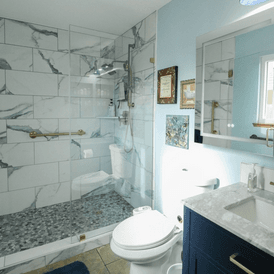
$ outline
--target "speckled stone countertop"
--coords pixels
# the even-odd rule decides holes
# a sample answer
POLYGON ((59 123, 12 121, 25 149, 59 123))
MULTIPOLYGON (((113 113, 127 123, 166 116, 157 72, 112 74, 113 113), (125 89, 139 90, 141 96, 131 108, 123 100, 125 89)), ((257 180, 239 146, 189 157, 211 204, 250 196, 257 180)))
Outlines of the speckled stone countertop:
MULTIPOLYGON (((274 193, 262 190, 259 190, 253 193, 248 192, 246 184, 240 182, 235 184, 220 188, 216 190, 185 199, 185 206, 206 218, 216 224, 260 249, 274 257, 274 231, 272 232, 261 226, 245 219, 225 209, 228 205, 234 204, 232 205, 240 204, 242 200, 254 197, 265 201, 274 205, 274 193)), ((269 212, 273 216, 274 212, 269 212)))

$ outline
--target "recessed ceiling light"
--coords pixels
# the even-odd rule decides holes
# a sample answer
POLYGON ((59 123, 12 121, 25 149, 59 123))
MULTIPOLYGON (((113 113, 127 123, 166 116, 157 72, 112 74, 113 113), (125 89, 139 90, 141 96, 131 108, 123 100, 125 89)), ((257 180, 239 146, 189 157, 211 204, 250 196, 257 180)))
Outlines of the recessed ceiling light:
POLYGON ((267 1, 269 0, 240 0, 240 4, 245 5, 254 5, 262 3, 267 1))

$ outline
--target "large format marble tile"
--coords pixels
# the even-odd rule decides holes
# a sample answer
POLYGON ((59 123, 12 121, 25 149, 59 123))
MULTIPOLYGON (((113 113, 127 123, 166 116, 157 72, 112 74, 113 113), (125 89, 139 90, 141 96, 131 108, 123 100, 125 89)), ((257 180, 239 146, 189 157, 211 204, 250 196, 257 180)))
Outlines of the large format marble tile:
POLYGON ((5 19, 5 42, 8 44, 20 45, 23 46, 39 48, 53 50, 57 50, 57 29, 29 23, 20 21, 10 20, 5 19))
POLYGON ((75 32, 71 32, 70 39, 70 49, 71 53, 87 55, 93 56, 100 57, 100 37, 92 36, 85 34, 75 32))
POLYGON ((38 49, 34 49, 33 52, 33 65, 34 71, 39 72, 51 73, 58 74, 64 74, 68 75, 69 73, 69 54, 66 52, 58 52, 43 50, 38 49))
POLYGON ((233 59, 235 58, 235 38, 232 38, 228 39, 224 41, 222 41, 222 60, 233 59))
MULTIPOLYGON (((16 119, 14 120, 7 120, 7 139, 8 143, 12 143, 33 142, 50 141, 50 140, 58 138, 53 136, 39 137, 33 139, 29 137, 29 133, 33 131, 37 132, 39 134, 53 133, 58 132, 58 119, 27 119, 29 120, 23 119, 16 119)), ((0 123, 1 125, 1 120, 0 123)))
POLYGON ((109 99, 89 98, 80 98, 81 102, 81 117, 86 118, 100 117, 104 117, 107 116, 107 112, 109 103, 110 102, 109 99))
POLYGON ((58 29, 58 51, 67 52, 68 52, 69 48, 69 31, 60 29, 58 29))
POLYGON ((35 143, 35 164, 46 163, 62 161, 66 161, 69 160, 70 154, 69 140, 63 140, 65 141, 61 141, 43 142, 35 143))
POLYGON ((225 80, 229 79, 228 74, 229 70, 234 69, 234 59, 230 59, 230 60, 223 61, 209 64, 205 66, 205 81, 212 81, 225 80))
POLYGON ((0 144, 4 144, 7 143, 7 136, 6 121, 4 120, 0 120, 0 144))
POLYGON ((115 58, 116 60, 122 56, 123 54, 123 38, 122 36, 118 36, 120 37, 116 38, 114 43, 115 45, 115 58))
POLYGON ((0 170, 0 192, 4 192, 8 191, 7 176, 7 168, 3 168, 1 169, 0 170))
POLYGON ((4 25, 5 19, 4 18, 0 18, 0 43, 4 43, 5 35, 4 25))
POLYGON ((70 182, 67 182, 63 183, 55 184, 39 187, 36 188, 36 199, 37 197, 36 204, 36 208, 53 205, 56 204, 66 202, 70 200, 70 182))
POLYGON ((88 158, 90 159, 86 159, 76 160, 71 162, 71 179, 73 179, 84 174, 89 174, 87 173, 95 172, 100 170, 100 159, 98 158, 88 158))
POLYGON ((69 97, 49 97, 35 96, 34 99, 34 118, 68 118, 70 117, 75 118, 79 117, 79 99, 77 98, 72 98, 69 102, 69 97))
POLYGON ((0 214, 1 216, 7 214, 15 213, 23 210, 30 207, 35 200, 35 189, 33 188, 29 188, 29 189, 7 192, 0 193, 0 214))
POLYGON ((17 167, 13 168, 13 167, 8 168, 8 183, 10 191, 34 187, 46 185, 53 184, 58 182, 58 163, 48 163, 50 164, 33 165, 17 167))
POLYGON ((213 63, 218 62, 222 60, 222 44, 223 43, 220 42, 216 43, 209 45, 205 47, 205 64, 213 63))
POLYGON ((114 40, 112 39, 102 38, 101 36, 100 56, 100 57, 107 58, 115 59, 115 47, 114 40))
POLYGON ((110 156, 109 156, 103 156, 105 157, 100 157, 100 170, 101 170, 109 174, 112 174, 111 158, 110 156))
POLYGON ((151 120, 153 119, 153 115, 154 111, 153 112, 154 106, 154 96, 152 95, 144 95, 134 94, 133 97, 133 101, 135 105, 134 108, 131 109, 131 117, 135 120, 145 120, 143 121, 151 120))
POLYGON ((65 161, 63 162, 59 162, 59 182, 65 182, 70 180, 70 163, 69 161, 65 161))
POLYGON ((5 95, 1 95, 0 106, 0 111, 1 109, 0 115, 0 119, 9 119, 28 118, 33 118, 33 100, 32 96, 17 96, 5 95))
POLYGON ((30 165, 34 164, 34 148, 33 144, 29 143, 25 143, 21 144, 20 143, 16 144, 4 144, 0 145, 0 159, 1 167, 13 167, 26 165, 30 165))
MULTIPOLYGON (((100 137, 100 120, 94 118, 90 119, 86 119, 82 118, 83 119, 59 119, 59 132, 76 132, 81 129, 86 132, 85 133, 85 134, 81 136, 77 135, 72 137, 75 138, 80 139, 95 138, 100 137)), ((59 139, 70 139, 70 136, 60 136, 59 139)))
POLYGON ((146 41, 155 40, 156 38, 156 23, 157 25, 156 16, 156 12, 153 12, 152 14, 147 17, 144 21, 145 27, 145 33, 144 40, 146 41))
POLYGON ((29 72, 15 71, 6 71, 6 84, 7 88, 12 94, 19 95, 38 95, 53 96, 57 96, 57 76, 55 75, 46 74, 29 72))
POLYGON ((100 59, 97 57, 91 56, 82 54, 81 56, 80 54, 80 66, 81 76, 87 76, 92 75, 93 77, 93 73, 97 71, 100 67, 100 63, 99 65, 100 59))
POLYGON ((31 48, 15 46, 12 45, 0 44, 0 69, 11 70, 17 70, 32 71, 33 62, 32 59, 32 50, 31 48))

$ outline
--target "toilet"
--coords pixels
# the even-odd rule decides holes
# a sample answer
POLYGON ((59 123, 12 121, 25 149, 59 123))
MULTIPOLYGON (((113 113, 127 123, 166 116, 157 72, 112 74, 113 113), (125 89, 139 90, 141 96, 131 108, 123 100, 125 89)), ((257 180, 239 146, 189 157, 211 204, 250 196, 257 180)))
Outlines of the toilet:
MULTIPOLYGON (((169 267, 173 264, 181 262, 182 240, 183 236, 182 225, 178 222, 176 223, 156 210, 144 210, 143 213, 138 214, 128 218, 123 221, 114 229, 110 245, 112 251, 118 256, 130 262, 130 274, 166 274, 169 267)), ((197 194, 212 190, 218 185, 218 179, 210 179, 208 180, 200 180, 200 182, 195 182, 194 188, 197 188, 197 194)), ((183 215, 183 212, 178 212, 178 215, 183 215)))

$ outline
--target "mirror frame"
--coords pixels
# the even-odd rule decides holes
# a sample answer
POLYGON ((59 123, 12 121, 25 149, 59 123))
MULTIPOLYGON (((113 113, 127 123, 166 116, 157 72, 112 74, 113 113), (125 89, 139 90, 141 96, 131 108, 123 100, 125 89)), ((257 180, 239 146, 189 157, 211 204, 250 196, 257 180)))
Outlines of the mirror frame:
MULTIPOLYGON (((274 24, 274 6, 264 11, 255 13, 256 10, 252 12, 244 18, 210 32, 197 37, 196 38, 196 69, 201 62, 202 70, 201 82, 197 82, 197 69, 196 72, 196 78, 197 84, 201 83, 202 88, 201 93, 201 97, 199 98, 196 92, 196 104, 199 100, 201 103, 200 134, 202 138, 203 137, 215 138, 215 139, 235 141, 258 144, 266 145, 267 141, 263 140, 238 137, 208 133, 203 132, 204 122, 203 123, 204 113, 204 97, 205 61, 205 47, 211 44, 223 41, 223 39, 227 39, 232 38, 238 35, 252 31, 264 27, 269 26, 274 24), (198 52, 199 49, 200 55, 198 52)), ((271 155, 263 154, 261 155, 273 157, 273 150, 271 155)), ((246 151, 246 152, 258 154, 257 152, 246 151)), ((197 117, 194 118, 197 122, 197 117)), ((195 115, 196 117, 196 109, 195 111, 195 115)))

